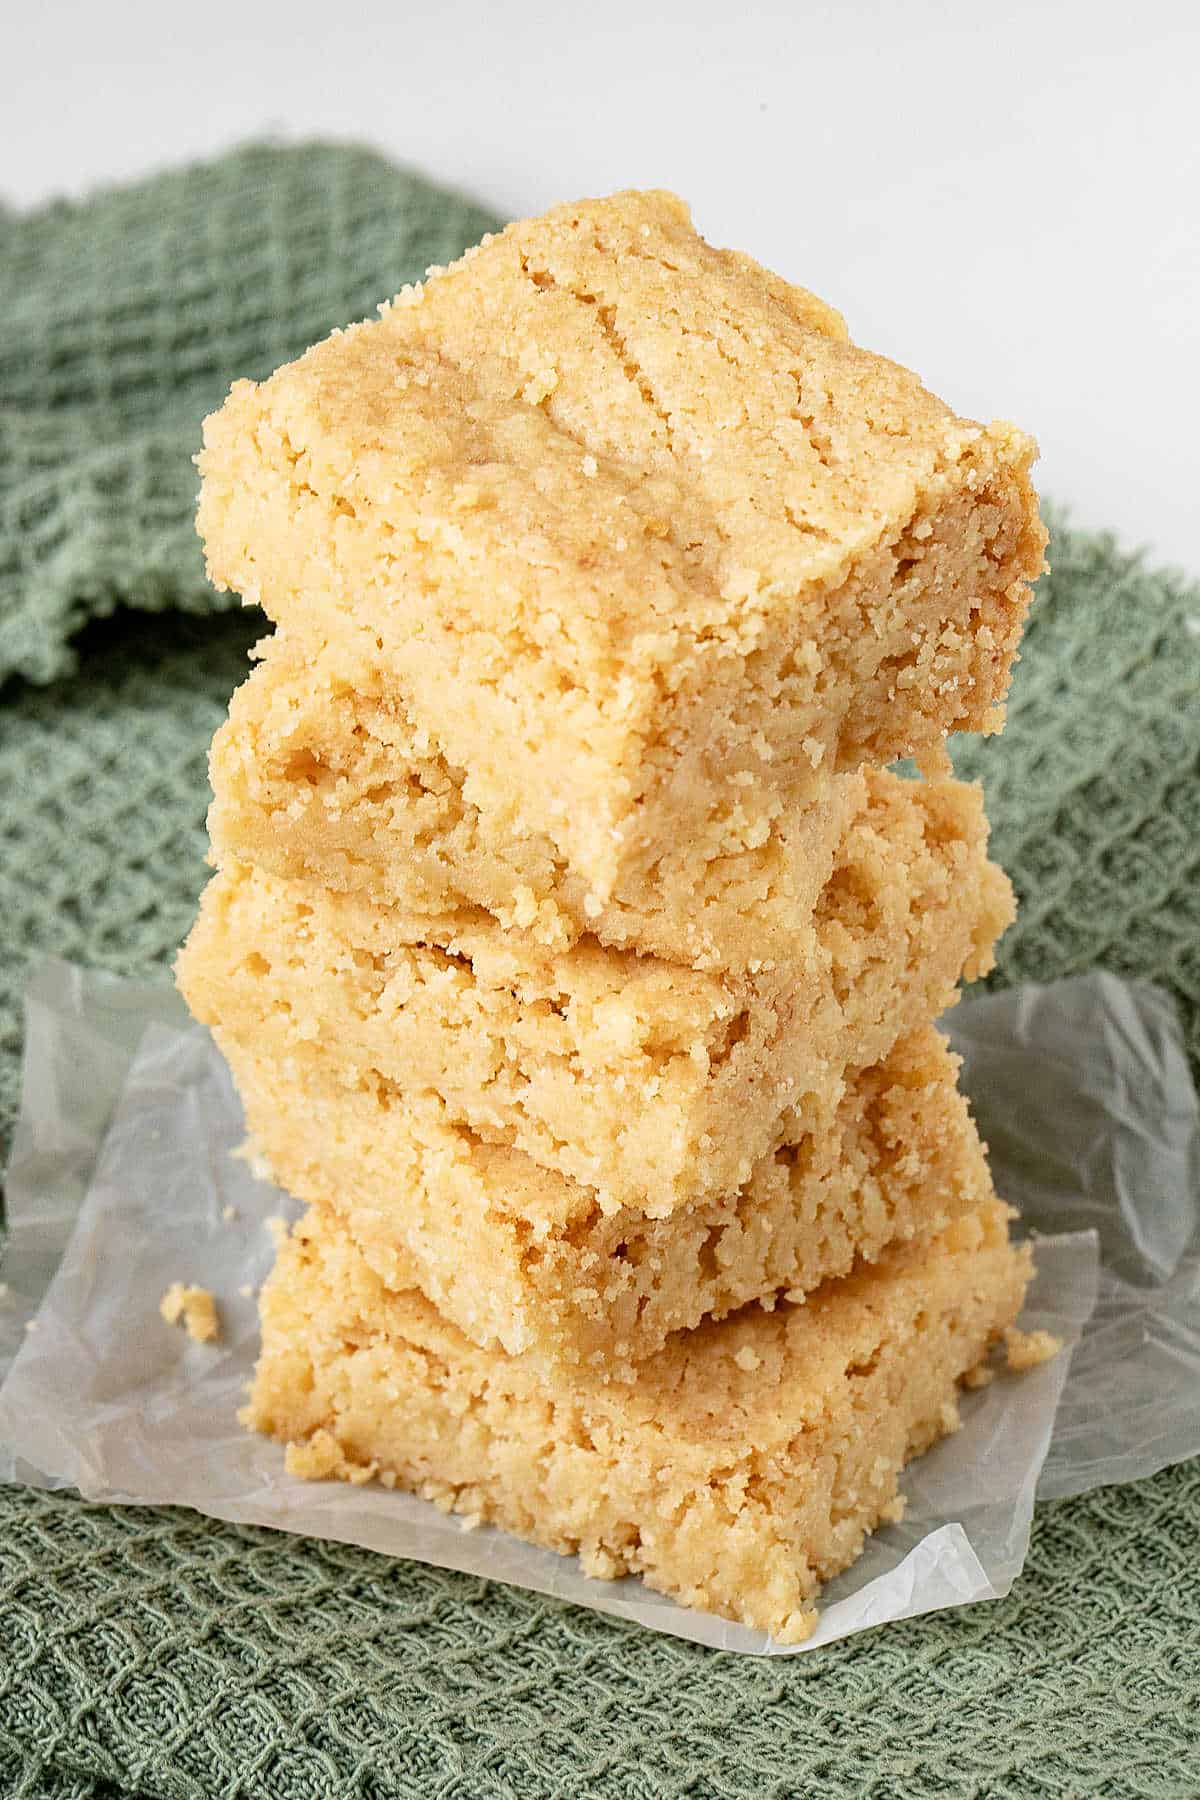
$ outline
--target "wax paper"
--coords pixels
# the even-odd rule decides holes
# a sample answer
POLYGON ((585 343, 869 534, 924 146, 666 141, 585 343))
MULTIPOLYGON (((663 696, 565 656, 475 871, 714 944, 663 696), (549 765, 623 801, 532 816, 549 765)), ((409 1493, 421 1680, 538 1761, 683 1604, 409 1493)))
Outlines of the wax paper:
POLYGON ((0 1478, 75 1489, 92 1501, 182 1504, 219 1517, 346 1541, 524 1586, 726 1650, 791 1655, 897 1618, 997 1597, 1007 1591, 1023 1566, 1034 1499, 1137 1478, 1200 1450, 1200 1238, 1197 1220, 1197 1102, 1170 1002, 1158 990, 1100 975, 964 1001, 945 1021, 964 1058, 964 1082, 991 1148, 998 1189, 1022 1209, 1022 1230, 1036 1237, 1037 1273, 1021 1323, 1060 1334, 1065 1349, 1045 1365, 964 1396, 962 1428, 905 1472, 906 1518, 876 1533, 856 1566, 826 1587, 815 1637, 784 1651, 763 1634, 676 1606, 631 1579, 609 1584, 585 1577, 576 1564, 487 1528, 471 1531, 426 1503, 379 1486, 300 1482, 285 1474, 280 1446, 247 1433, 235 1421, 257 1348, 255 1293, 274 1259, 271 1220, 300 1210, 239 1157, 241 1114, 223 1059, 170 992, 47 962, 29 988, 24 1100, 7 1181, 8 1235, 0 1271, 0 1478), (161 1295, 177 1279, 213 1291, 223 1327, 217 1345, 198 1345, 158 1316, 161 1295))

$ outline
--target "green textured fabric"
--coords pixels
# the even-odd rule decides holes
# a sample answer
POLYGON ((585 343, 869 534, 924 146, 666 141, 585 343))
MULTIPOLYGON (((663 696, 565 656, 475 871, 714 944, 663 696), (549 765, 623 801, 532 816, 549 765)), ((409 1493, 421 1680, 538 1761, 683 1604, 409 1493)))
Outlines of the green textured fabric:
MULTIPOLYGON (((0 1792, 34 1800, 443 1796, 903 1796, 1177 1796, 1200 1790, 1200 1462, 1133 1486, 1039 1508, 1026 1572, 1007 1601, 888 1628, 786 1663, 734 1659, 480 1580, 170 1510, 89 1508, 69 1496, 0 1489, 0 1792)), ((20 991, 30 959, 45 950, 131 973, 163 969, 189 923, 204 874, 205 750, 261 619, 120 611, 67 642, 79 622, 116 604, 210 606, 189 534, 190 470, 171 466, 165 510, 140 512, 119 480, 70 511, 80 490, 46 459, 41 518, 60 505, 58 548, 45 558, 19 539, 21 511, 0 512, 1 619, 9 663, 47 686, 13 678, 0 693, 0 1135, 16 1106, 20 991)), ((957 746, 959 765, 984 776, 999 851, 1024 902, 994 979, 1053 978, 1098 964, 1161 981, 1179 997, 1194 1059, 1200 1056, 1200 593, 1123 555, 1111 541, 1056 529, 1003 739, 957 746)), ((215 268, 236 265, 224 235, 241 193, 285 274, 303 264, 322 297, 302 318, 287 278, 261 282, 253 357, 229 329, 229 295, 200 280, 222 350, 207 356, 203 304, 197 301, 186 343, 206 373, 164 438, 186 464, 200 413, 231 374, 268 362, 332 322, 336 281, 350 317, 413 272, 387 248, 421 242, 415 261, 440 260, 471 233, 461 210, 442 228, 432 194, 358 151, 250 151, 211 168, 1 230, 26 260, 18 283, 5 250, 0 284, 64 286, 84 248, 142 233, 130 270, 165 283, 180 246, 207 243, 215 268), (334 248, 344 265, 324 288, 315 262, 334 248)), ((4 398, 33 309, 0 321, 4 398)), ((49 405, 31 380, 19 420, 76 412, 65 374, 49 405)), ((34 457, 2 492, 38 489, 34 457)), ((169 343, 156 378, 164 394, 172 376, 169 343)))

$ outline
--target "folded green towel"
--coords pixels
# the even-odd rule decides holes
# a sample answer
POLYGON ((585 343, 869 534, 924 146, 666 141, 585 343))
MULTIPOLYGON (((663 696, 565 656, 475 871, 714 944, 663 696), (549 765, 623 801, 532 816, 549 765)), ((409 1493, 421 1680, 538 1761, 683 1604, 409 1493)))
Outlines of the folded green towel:
MULTIPOLYGON (((494 1584, 170 1510, 90 1508, 69 1497, 0 1488, 0 1792, 41 1800, 115 1800, 118 1796, 621 1796, 1175 1795, 1193 1792, 1200 1745, 1200 1600, 1193 1561, 1200 1534, 1200 1462, 1137 1485, 1039 1509, 1027 1571, 1007 1601, 890 1628, 787 1663, 735 1660, 494 1584)), ((30 958, 45 950, 133 974, 165 969, 192 916, 204 871, 207 744, 264 622, 255 613, 191 618, 221 604, 205 585, 191 523, 198 421, 236 374, 259 374, 459 249, 494 221, 357 149, 246 150, 213 165, 0 225, 0 672, 11 676, 0 693, 0 1142, 16 1110, 20 992, 30 958)), ((1179 999, 1194 1057, 1200 1043, 1200 593, 1094 538, 1056 526, 1003 739, 956 745, 958 766, 985 779, 997 850, 1023 899, 995 980, 1050 979, 1099 964, 1166 984, 1179 999)))

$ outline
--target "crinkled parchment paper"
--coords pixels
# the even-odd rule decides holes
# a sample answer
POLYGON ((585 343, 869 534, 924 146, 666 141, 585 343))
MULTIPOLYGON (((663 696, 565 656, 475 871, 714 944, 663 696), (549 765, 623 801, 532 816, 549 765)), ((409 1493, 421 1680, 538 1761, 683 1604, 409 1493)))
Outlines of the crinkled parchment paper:
MULTIPOLYGON (((47 962, 30 984, 23 1108, 7 1182, 8 1238, 0 1271, 0 1478, 78 1489, 88 1499, 183 1504, 219 1517, 340 1540, 525 1586, 717 1647, 751 1653, 781 1652, 763 1634, 677 1607, 631 1579, 609 1584, 583 1577, 576 1564, 489 1529, 471 1532, 429 1505, 383 1487, 300 1482, 285 1475, 281 1447, 246 1433, 235 1421, 256 1351, 255 1291, 274 1259, 269 1218, 299 1210, 231 1153, 241 1142, 240 1111, 221 1057, 171 993, 47 962), (159 1319, 159 1299, 175 1279, 213 1290, 223 1329, 217 1346, 197 1345, 159 1319)), ((1197 1218, 1197 1103, 1170 1001, 1154 989, 1097 976, 963 1002, 948 1019, 1001 1191, 1021 1208, 1025 1229, 1037 1235, 1038 1273, 1021 1324, 1056 1331, 1069 1348, 1041 1367, 964 1397, 964 1427, 907 1471, 905 1522, 878 1532, 855 1567, 825 1588, 819 1630, 798 1652, 893 1619, 1003 1595, 1023 1566, 1034 1499, 1137 1478, 1200 1450, 1200 1229, 1197 1218)))

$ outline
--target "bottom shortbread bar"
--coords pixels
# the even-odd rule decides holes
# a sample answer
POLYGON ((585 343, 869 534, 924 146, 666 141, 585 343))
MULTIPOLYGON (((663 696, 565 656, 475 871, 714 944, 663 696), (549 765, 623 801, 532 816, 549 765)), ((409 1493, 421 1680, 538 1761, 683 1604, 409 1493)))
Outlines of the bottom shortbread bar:
POLYGON ((904 1464, 957 1425, 957 1383, 971 1374, 1019 1310, 1030 1269, 1029 1255, 1008 1243, 1006 1207, 995 1202, 790 1306, 754 1308, 673 1339, 628 1388, 585 1376, 559 1383, 524 1359, 478 1350, 416 1292, 386 1289, 333 1213, 314 1208, 287 1239, 261 1300, 263 1346, 245 1421, 289 1444, 288 1467, 299 1476, 382 1480, 560 1551, 580 1553, 586 1571, 609 1578, 630 1572, 680 1601, 797 1641, 811 1632, 817 1586, 857 1558, 867 1533, 898 1514, 897 1477, 904 1464))
POLYGON ((557 1362, 585 1361, 615 1378, 661 1348, 668 1335, 779 1292, 805 1292, 848 1272, 857 1254, 873 1261, 894 1241, 932 1233, 994 1195, 985 1156, 956 1079, 959 1062, 932 1026, 903 1039, 881 1065, 853 1075, 832 1112, 817 1106, 805 1132, 757 1164, 745 1188, 656 1221, 629 1209, 606 1216, 591 1193, 512 1150, 485 1143, 418 1098, 320 1080, 308 1064, 280 1065, 226 1041, 254 1146, 282 1185, 304 1202, 330 1206, 345 1219, 374 1269, 394 1290, 418 1285, 473 1342, 557 1362))

